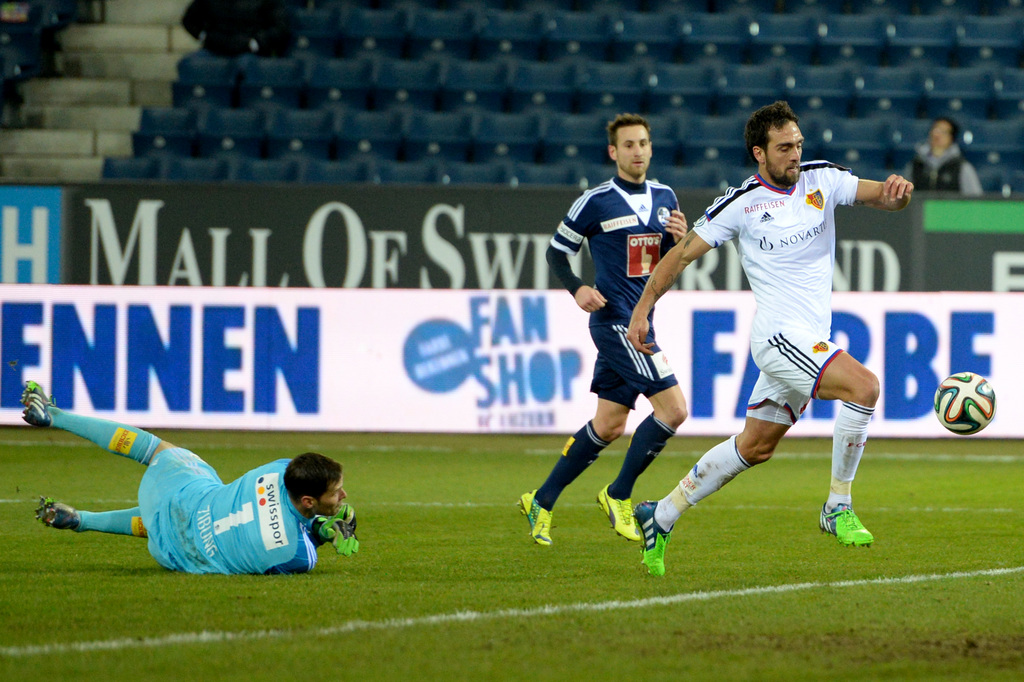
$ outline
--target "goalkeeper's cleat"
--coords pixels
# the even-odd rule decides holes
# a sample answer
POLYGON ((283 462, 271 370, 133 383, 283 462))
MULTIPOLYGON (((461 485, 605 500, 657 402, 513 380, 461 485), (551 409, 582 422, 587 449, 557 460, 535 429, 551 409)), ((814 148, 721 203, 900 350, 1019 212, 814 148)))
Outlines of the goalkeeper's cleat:
POLYGON ((52 418, 49 412, 49 407, 53 406, 52 398, 48 398, 40 385, 33 381, 28 381, 21 397, 21 401, 25 408, 23 412, 23 419, 29 424, 40 427, 49 427, 52 423, 52 418))
POLYGON ((552 542, 550 535, 552 520, 552 512, 542 508, 535 498, 536 490, 522 494, 518 504, 521 511, 526 516, 530 526, 530 535, 537 544, 544 546, 550 546, 552 542))
POLYGON ((640 541, 641 537, 639 530, 634 522, 631 499, 618 500, 608 494, 608 485, 597 494, 597 502, 608 518, 613 529, 620 535, 631 541, 640 541))
POLYGON ((40 496, 40 505, 35 511, 37 519, 47 526, 58 529, 77 529, 80 524, 80 515, 75 509, 64 503, 57 502, 52 498, 40 496))
POLYGON ((840 504, 828 512, 823 504, 819 524, 822 532, 834 535, 840 544, 847 546, 869 546, 873 543, 874 537, 863 525, 851 507, 844 504, 840 504))
POLYGON ((642 550, 642 561, 651 576, 663 576, 665 572, 664 557, 666 546, 671 537, 671 531, 666 531, 655 521, 655 512, 658 502, 654 501, 646 501, 638 504, 633 512, 636 522, 643 534, 644 546, 642 550))

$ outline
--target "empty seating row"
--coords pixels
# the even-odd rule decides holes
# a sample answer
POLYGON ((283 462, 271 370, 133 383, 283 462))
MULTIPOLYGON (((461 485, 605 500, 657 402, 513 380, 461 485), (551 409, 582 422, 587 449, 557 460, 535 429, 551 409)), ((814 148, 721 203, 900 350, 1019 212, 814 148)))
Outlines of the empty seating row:
POLYGON ((0 5, 0 64, 2 68, 0 75, 5 81, 14 82, 31 78, 40 74, 44 64, 45 41, 57 31, 65 27, 77 17, 78 9, 77 0, 35 0, 31 2, 5 2, 0 5))

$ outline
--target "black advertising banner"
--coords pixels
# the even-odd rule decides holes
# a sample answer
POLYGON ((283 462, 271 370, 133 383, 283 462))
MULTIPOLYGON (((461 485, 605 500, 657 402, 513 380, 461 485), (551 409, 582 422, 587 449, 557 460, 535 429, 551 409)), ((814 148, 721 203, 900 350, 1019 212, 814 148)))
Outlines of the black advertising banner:
MULTIPOLYGON (((537 289, 559 287, 549 274, 544 254, 553 232, 581 191, 561 188, 350 186, 282 186, 139 183, 108 183, 66 187, 67 243, 63 281, 78 284, 380 288, 537 289)), ((861 207, 837 210, 836 291, 908 291, 915 279, 911 257, 914 234, 910 211, 889 214, 861 207)), ((685 271, 676 286, 688 290, 746 290, 735 249, 728 245, 711 252, 685 271)), ((715 197, 714 191, 679 192, 680 206, 692 224, 715 197)), ((585 281, 593 281, 589 258, 580 258, 578 267, 585 281)))
POLYGON ((928 266, 925 270, 922 288, 926 290, 977 291, 1007 292, 1024 290, 1024 202, 997 200, 968 200, 953 198, 923 201, 919 208, 924 232, 926 258, 928 266))

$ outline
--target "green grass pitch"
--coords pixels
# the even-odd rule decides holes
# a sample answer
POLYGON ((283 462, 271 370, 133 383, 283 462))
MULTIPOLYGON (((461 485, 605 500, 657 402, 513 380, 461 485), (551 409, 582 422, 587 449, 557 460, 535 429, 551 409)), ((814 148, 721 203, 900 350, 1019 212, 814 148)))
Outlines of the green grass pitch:
MULTIPOLYGON (((744 474, 684 516, 668 546, 666 577, 655 579, 641 571, 639 547, 613 534, 595 502, 595 495, 619 470, 626 440, 616 443, 562 495, 555 510, 552 548, 534 546, 514 502, 543 481, 563 445, 564 437, 361 434, 158 432, 159 436, 197 451, 228 480, 268 460, 314 449, 343 461, 350 500, 358 510, 361 551, 349 559, 322 548, 317 570, 301 576, 192 576, 166 572, 151 559, 141 539, 47 529, 32 518, 37 496, 44 493, 85 509, 103 510, 133 505, 142 468, 64 432, 27 428, 0 428, 0 681, 321 679, 328 680, 1020 680, 1024 675, 1024 545, 1021 525, 1024 448, 1020 442, 951 437, 935 441, 871 440, 853 490, 858 515, 877 538, 873 548, 844 548, 816 528, 830 476, 829 440, 787 438, 773 460, 744 474)), ((632 500, 662 498, 716 439, 677 436, 638 483, 632 500)))

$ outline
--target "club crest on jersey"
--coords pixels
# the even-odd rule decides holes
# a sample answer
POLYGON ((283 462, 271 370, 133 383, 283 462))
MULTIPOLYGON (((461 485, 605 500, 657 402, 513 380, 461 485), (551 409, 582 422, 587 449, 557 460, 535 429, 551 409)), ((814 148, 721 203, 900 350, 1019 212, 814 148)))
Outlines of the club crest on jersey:
POLYGON ((639 225, 639 218, 635 215, 624 216, 601 222, 600 225, 603 231, 607 232, 616 230, 631 226, 639 225))
POLYGON ((829 346, 827 342, 821 341, 814 345, 811 351, 815 353, 824 352, 828 352, 829 346))
POLYGON ((823 210, 824 206, 824 202, 823 195, 820 189, 818 189, 813 192, 806 195, 806 203, 814 207, 819 210, 823 210))
POLYGON ((667 225, 668 220, 670 216, 670 210, 666 207, 659 207, 657 211, 657 218, 659 222, 663 227, 667 225))

